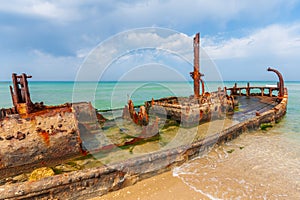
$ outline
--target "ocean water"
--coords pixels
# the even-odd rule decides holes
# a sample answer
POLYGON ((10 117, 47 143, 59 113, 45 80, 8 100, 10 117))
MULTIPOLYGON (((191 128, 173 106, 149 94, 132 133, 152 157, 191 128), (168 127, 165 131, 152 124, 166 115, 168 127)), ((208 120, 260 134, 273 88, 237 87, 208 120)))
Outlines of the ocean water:
MULTIPOLYGON (((300 112, 300 82, 286 82, 285 85, 288 89, 289 97, 287 115, 277 124, 266 131, 259 131, 247 133, 228 143, 213 148, 210 153, 200 158, 195 159, 173 170, 173 175, 179 177, 183 182, 196 191, 205 195, 209 199, 299 199, 300 195, 300 124, 299 116, 300 112)), ((170 96, 190 96, 193 92, 192 83, 188 82, 111 82, 82 82, 78 83, 70 82, 29 82, 31 97, 33 102, 39 102, 43 101, 46 105, 53 105, 62 104, 66 102, 91 101, 94 106, 100 110, 123 108, 130 97, 136 105, 141 105, 145 101, 170 96)), ((10 82, 0 82, 0 108, 6 108, 12 106, 9 88, 10 82)), ((206 86, 206 91, 215 91, 220 86, 232 87, 235 82, 208 82, 206 86)), ((251 82, 251 85, 273 85, 277 82, 251 82)), ((237 82, 237 85, 246 86, 247 82, 237 82)))

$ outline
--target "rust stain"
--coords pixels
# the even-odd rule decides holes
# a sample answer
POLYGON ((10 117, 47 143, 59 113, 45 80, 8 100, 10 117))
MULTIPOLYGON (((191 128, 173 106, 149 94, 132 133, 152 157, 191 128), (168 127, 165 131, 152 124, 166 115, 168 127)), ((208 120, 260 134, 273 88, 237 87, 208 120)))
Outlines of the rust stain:
POLYGON ((39 163, 43 166, 47 166, 47 162, 45 161, 43 161, 39 163))
POLYGON ((40 116, 49 117, 54 116, 58 113, 71 113, 72 111, 72 109, 70 105, 61 105, 59 106, 54 107, 50 106, 45 106, 45 109, 37 111, 33 113, 20 115, 22 119, 23 118, 30 118, 32 121, 36 116, 40 116))
POLYGON ((204 114, 203 110, 200 110, 200 119, 198 120, 202 120, 203 118, 203 112, 204 114))
POLYGON ((43 131, 39 133, 40 135, 43 139, 47 146, 51 145, 50 144, 50 140, 49 133, 45 132, 47 131, 43 131))
POLYGON ((2 157, 4 156, 0 155, 0 168, 3 168, 5 166, 3 162, 2 161, 1 157, 2 157))
POLYGON ((83 150, 81 147, 81 153, 83 156, 87 156, 89 153, 90 152, 83 150))

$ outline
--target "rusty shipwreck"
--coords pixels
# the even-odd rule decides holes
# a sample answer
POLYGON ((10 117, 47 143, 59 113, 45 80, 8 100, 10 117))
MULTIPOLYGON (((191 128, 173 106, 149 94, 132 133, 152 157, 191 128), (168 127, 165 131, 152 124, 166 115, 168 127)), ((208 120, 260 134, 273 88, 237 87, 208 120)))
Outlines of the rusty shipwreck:
POLYGON ((188 97, 170 97, 149 100, 143 105, 136 108, 131 100, 124 107, 121 118, 109 120, 105 118, 88 102, 71 103, 55 106, 48 106, 41 102, 36 104, 31 101, 27 79, 32 76, 12 74, 12 81, 11 92, 13 107, 1 109, 0 120, 0 199, 85 199, 101 195, 133 184, 141 180, 166 171, 204 153, 215 144, 231 140, 246 131, 260 128, 263 124, 271 124, 277 122, 285 115, 288 97, 282 75, 275 69, 267 68, 278 76, 279 82, 274 86, 253 86, 249 83, 245 86, 237 86, 220 88, 214 92, 205 91, 203 75, 200 71, 199 60, 199 33, 194 37, 194 70, 190 74, 194 81, 194 94, 188 97), (54 170, 53 175, 34 180, 15 178, 23 176, 40 167, 47 167, 54 170), (61 172, 65 162, 73 163, 73 170, 61 172), (143 148, 154 143, 161 147, 148 152, 143 148), (170 135, 177 131, 176 142, 168 140, 170 135), (79 162, 88 163, 89 167, 76 167, 79 162), (169 145, 161 144, 163 139, 169 141, 169 145), (164 114, 168 119, 162 123, 161 119, 164 114), (118 127, 119 122, 126 128, 118 127), (191 132, 195 133, 192 137, 188 136, 191 132), (203 130, 208 133, 203 136, 203 130), (220 125, 221 129, 214 129, 220 125), (208 131, 204 128, 211 127, 208 131), (228 118, 230 123, 224 120, 228 118))

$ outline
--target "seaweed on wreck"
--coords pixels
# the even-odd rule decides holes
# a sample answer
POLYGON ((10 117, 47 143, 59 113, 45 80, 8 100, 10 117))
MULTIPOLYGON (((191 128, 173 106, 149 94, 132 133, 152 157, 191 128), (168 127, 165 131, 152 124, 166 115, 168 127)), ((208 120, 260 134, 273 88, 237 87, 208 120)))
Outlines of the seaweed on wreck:
POLYGON ((264 131, 268 129, 268 128, 272 128, 274 126, 270 123, 264 123, 260 125, 260 129, 264 131))

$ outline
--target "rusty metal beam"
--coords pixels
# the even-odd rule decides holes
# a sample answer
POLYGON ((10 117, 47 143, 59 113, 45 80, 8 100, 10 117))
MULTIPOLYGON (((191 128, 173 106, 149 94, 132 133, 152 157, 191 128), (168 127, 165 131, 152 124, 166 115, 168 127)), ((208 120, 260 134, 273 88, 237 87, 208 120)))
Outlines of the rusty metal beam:
POLYGON ((199 84, 200 78, 199 74, 199 70, 200 66, 199 63, 199 38, 200 34, 198 33, 197 33, 194 39, 194 70, 194 94, 197 99, 199 96, 199 89, 200 91, 199 84))
POLYGON ((18 102, 19 104, 19 99, 21 95, 21 93, 19 89, 17 77, 17 74, 13 73, 12 76, 12 78, 13 86, 10 86, 11 90, 11 92, 13 104, 15 107, 16 109, 18 102))
POLYGON ((24 93, 23 94, 24 96, 23 97, 25 101, 25 102, 28 106, 32 106, 30 105, 32 104, 29 91, 27 78, 31 78, 31 76, 27 76, 27 75, 23 73, 21 76, 20 82, 22 86, 23 84, 23 88, 22 88, 24 93))

